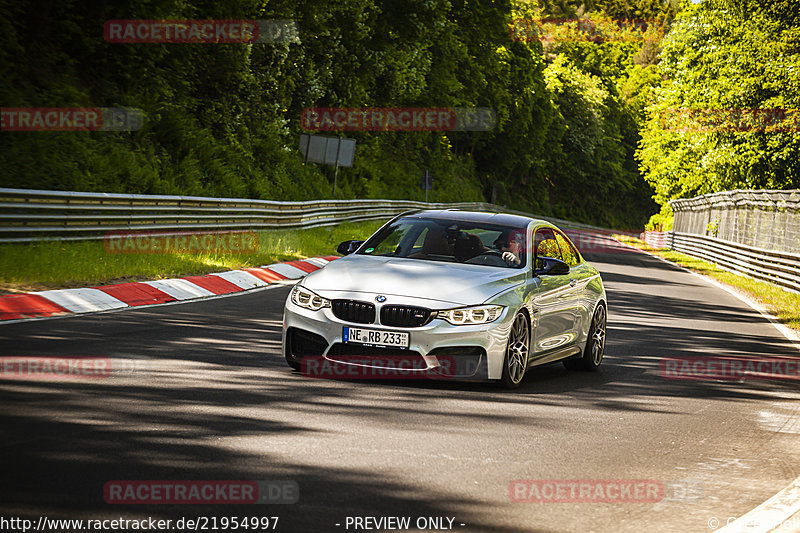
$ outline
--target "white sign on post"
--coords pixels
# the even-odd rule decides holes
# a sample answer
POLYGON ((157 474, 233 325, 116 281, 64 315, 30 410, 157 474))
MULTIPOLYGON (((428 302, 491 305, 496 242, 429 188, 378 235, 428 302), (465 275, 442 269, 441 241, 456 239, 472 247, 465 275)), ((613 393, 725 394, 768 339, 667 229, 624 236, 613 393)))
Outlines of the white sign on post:
POLYGON ((354 139, 349 139, 336 137, 304 134, 301 134, 299 148, 306 162, 326 164, 334 165, 342 167, 352 167, 356 142, 354 139))

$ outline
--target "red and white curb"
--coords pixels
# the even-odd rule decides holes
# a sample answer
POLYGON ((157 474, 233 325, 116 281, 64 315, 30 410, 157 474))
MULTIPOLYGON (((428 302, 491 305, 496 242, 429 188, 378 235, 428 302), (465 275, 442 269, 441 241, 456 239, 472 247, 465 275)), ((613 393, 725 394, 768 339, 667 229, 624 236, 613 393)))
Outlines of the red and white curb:
POLYGON ((248 268, 200 276, 189 276, 182 278, 128 283, 88 288, 62 289, 0 296, 0 321, 19 320, 96 312, 190 300, 240 292, 263 287, 286 280, 299 279, 337 258, 336 255, 268 265, 258 268, 248 268))

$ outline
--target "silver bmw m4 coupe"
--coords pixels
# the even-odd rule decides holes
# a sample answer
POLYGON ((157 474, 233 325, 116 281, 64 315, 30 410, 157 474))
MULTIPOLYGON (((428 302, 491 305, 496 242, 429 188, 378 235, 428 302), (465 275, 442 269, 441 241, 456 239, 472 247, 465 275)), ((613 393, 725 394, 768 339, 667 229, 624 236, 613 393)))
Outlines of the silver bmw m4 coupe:
POLYGON ((283 349, 288 365, 297 370, 320 369, 319 364, 360 371, 332 375, 374 377, 387 368, 403 370, 398 376, 412 377, 416 375, 459 380, 497 380, 509 389, 519 386, 528 368, 560 360, 570 369, 596 370, 603 360, 607 304, 603 283, 598 270, 586 262, 569 239, 550 222, 514 215, 445 210, 403 214, 389 221, 366 241, 345 241, 337 250, 345 256, 308 275, 295 285, 286 301, 283 324, 283 349))

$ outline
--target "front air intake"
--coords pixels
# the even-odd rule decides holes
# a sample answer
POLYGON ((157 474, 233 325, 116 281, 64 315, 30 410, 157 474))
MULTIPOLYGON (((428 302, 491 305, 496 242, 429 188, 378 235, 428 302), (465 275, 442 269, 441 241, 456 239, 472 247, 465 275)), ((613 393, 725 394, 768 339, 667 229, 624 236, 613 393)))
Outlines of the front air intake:
POLYGON ((353 300, 332 300, 331 305, 334 316, 344 321, 358 323, 374 323, 375 319, 375 306, 370 303, 353 300))
POLYGON ((392 305, 387 305, 382 307, 380 312, 381 324, 388 326, 403 327, 419 327, 429 323, 436 313, 426 308, 410 306, 392 305))

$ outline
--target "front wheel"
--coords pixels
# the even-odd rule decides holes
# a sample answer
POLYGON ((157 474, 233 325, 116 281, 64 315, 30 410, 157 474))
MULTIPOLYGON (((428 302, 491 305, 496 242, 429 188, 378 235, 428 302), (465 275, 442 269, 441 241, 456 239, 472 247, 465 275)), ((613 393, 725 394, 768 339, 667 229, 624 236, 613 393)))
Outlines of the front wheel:
POLYGON ((526 316, 522 313, 518 313, 515 318, 510 331, 501 381, 502 385, 506 388, 512 389, 518 387, 521 383, 527 368, 530 344, 530 327, 526 316))
POLYGON ((580 359, 568 359, 563 362, 566 368, 573 370, 580 370, 595 371, 600 365, 603 359, 606 333, 606 325, 607 321, 605 308, 602 303, 598 305, 593 317, 592 323, 587 342, 583 355, 580 359))

